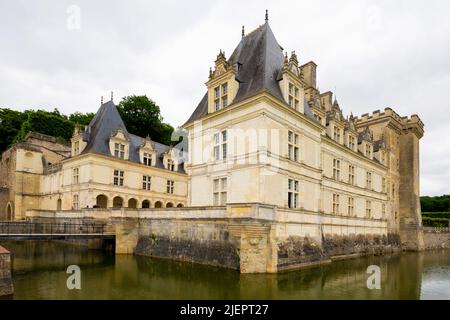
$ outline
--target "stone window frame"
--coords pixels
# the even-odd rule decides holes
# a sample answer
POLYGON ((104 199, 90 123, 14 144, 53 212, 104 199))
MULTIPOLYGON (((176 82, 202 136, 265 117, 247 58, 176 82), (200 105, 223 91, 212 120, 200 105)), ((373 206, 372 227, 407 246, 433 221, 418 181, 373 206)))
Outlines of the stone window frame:
POLYGON ((341 160, 336 158, 334 158, 333 161, 333 179, 337 181, 342 181, 340 180, 341 166, 341 160))
POLYGON ((291 178, 288 178, 288 204, 288 208, 292 209, 296 209, 299 208, 299 181, 295 179, 291 178))
POLYGON ((372 216, 372 202, 370 200, 366 200, 366 218, 369 218, 369 220, 372 216))
POLYGON ((351 164, 349 164, 348 169, 348 179, 349 177, 348 183, 353 186, 355 185, 355 180, 356 182, 355 175, 355 166, 351 164))
POLYGON ((167 178, 166 191, 169 194, 173 194, 174 192, 174 180, 168 179, 167 178))
POLYGON ((79 195, 75 193, 74 195, 73 193, 73 200, 72 198, 73 203, 72 204, 73 210, 78 210, 79 208, 79 195))
POLYGON ((151 183, 152 177, 147 175, 143 175, 142 185, 142 189, 144 190, 151 191, 151 183))
POLYGON ((291 82, 289 82, 288 85, 288 103, 290 107, 296 110, 299 110, 300 103, 299 96, 300 90, 298 86, 291 82))
POLYGON ((347 212, 349 217, 353 217, 354 215, 354 197, 348 197, 348 208, 347 212))
POLYGON ((292 130, 288 130, 288 155, 288 159, 292 161, 297 162, 299 161, 299 134, 298 134, 292 130))
POLYGON ((76 167, 72 169, 72 174, 73 172, 72 179, 72 183, 75 184, 79 184, 79 167, 76 167))
POLYGON ((340 215, 340 195, 336 193, 333 193, 332 206, 332 213, 335 215, 340 215))
POLYGON ((228 87, 228 81, 226 81, 222 83, 213 88, 214 98, 214 111, 218 111, 227 107, 228 105, 228 92, 229 94, 228 87))
POLYGON ((366 189, 372 190, 373 185, 372 182, 372 172, 368 171, 366 173, 366 189))
POLYGON ((221 206, 226 205, 227 201, 228 189, 228 178, 226 177, 218 177, 213 179, 213 188, 212 186, 213 194, 213 205, 216 206, 220 205, 221 206))
POLYGON ((123 170, 118 169, 114 169, 114 175, 113 184, 116 186, 123 186, 124 184, 124 179, 125 175, 123 170))

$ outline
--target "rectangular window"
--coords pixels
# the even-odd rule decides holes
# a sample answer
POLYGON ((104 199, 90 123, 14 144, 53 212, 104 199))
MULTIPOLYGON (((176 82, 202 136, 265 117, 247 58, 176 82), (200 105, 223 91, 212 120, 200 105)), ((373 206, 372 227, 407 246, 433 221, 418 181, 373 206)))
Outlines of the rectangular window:
POLYGON ((223 160, 227 159, 227 131, 225 130, 220 133, 221 134, 218 133, 214 134, 214 159, 217 160, 223 159, 223 160))
POLYGON ((290 83, 289 84, 289 98, 288 96, 289 106, 292 108, 298 110, 299 102, 299 89, 294 84, 290 83))
POLYGON ((371 201, 368 201, 367 199, 366 204, 366 218, 371 218, 371 213, 372 215, 371 208, 371 201))
POLYGON ((118 170, 114 170, 114 185, 119 186, 123 186, 124 182, 124 171, 118 170))
POLYGON ((228 85, 229 84, 225 83, 220 86, 214 88, 214 107, 215 111, 217 111, 221 108, 226 108, 228 105, 228 85))
POLYGON ((371 172, 367 172, 366 175, 366 188, 371 190, 372 188, 372 174, 371 172))
POLYGON ((78 184, 79 182, 79 168, 74 168, 73 171, 73 184, 78 184))
POLYGON ((79 153, 79 141, 76 141, 74 144, 74 155, 78 155, 79 153))
POLYGON ((298 162, 299 158, 299 148, 298 146, 299 138, 298 134, 295 133, 291 131, 288 131, 288 158, 293 161, 298 162))
POLYGON ((214 135, 214 158, 215 160, 219 160, 220 158, 220 141, 219 134, 217 133, 215 134, 214 135))
POLYGON ((217 206, 220 205, 222 206, 227 204, 227 178, 220 178, 218 179, 214 179, 213 182, 213 205, 217 206))
POLYGON ((333 194, 333 214, 338 215, 339 215, 339 208, 340 202, 339 195, 337 194, 333 194))
POLYGON ((222 132, 222 157, 224 160, 227 159, 227 131, 225 130, 223 131, 222 132))
POLYGON ((355 137, 351 135, 349 135, 349 145, 348 147, 353 150, 355 150, 355 137))
POLYGON ((371 145, 367 144, 365 146, 365 151, 366 157, 369 157, 370 159, 371 155, 371 145))
POLYGON ((355 183, 355 169, 353 165, 349 165, 349 184, 354 185, 355 183))
POLYGON ((143 190, 151 190, 151 176, 143 176, 143 181, 142 186, 143 190))
POLYGON ((114 156, 118 158, 123 159, 125 158, 125 146, 124 144, 116 143, 114 145, 114 156))
POLYGON ((152 166, 152 154, 146 153, 144 153, 143 156, 143 163, 148 166, 152 166))
POLYGON ((341 131, 341 129, 337 127, 334 127, 334 131, 333 132, 334 136, 333 137, 336 142, 340 143, 341 131))
POLYGON ((298 208, 299 194, 299 182, 296 180, 292 179, 288 179, 288 207, 291 208, 298 208))
POLYGON ((78 194, 74 194, 73 197, 73 208, 74 210, 78 210, 79 206, 79 198, 78 194))
POLYGON ((167 159, 167 169, 171 171, 174 171, 175 169, 175 165, 174 160, 170 159, 167 159))
POLYGON ((172 194, 173 194, 174 190, 174 181, 172 180, 167 180, 167 193, 172 194))
POLYGON ((333 159, 333 179, 337 181, 340 181, 340 160, 336 159, 333 159))
POLYGON ((348 216, 352 217, 354 214, 354 198, 350 197, 348 199, 348 216))

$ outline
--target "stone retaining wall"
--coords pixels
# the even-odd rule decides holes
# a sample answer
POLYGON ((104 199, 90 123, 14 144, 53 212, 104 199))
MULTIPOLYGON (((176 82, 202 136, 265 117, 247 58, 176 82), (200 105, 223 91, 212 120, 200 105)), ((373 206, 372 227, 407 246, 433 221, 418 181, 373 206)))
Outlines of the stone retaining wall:
POLYGON ((450 248, 450 228, 424 228, 424 238, 425 248, 428 249, 433 249, 450 248))
POLYGON ((4 248, 0 246, 0 296, 3 296, 12 295, 14 291, 13 288, 12 278, 11 271, 11 259, 9 251, 4 248))

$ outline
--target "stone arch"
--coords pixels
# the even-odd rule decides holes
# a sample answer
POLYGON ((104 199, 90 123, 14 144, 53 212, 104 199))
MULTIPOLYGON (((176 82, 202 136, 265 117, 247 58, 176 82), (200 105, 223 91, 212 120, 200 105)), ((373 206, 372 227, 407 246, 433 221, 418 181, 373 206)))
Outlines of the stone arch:
POLYGON ((173 208, 174 206, 172 202, 168 202, 166 205, 166 208, 173 208))
POLYGON ((123 198, 119 196, 117 196, 113 198, 113 208, 122 208, 123 206, 123 198))
POLYGON ((142 201, 142 208, 150 208, 151 204, 149 200, 146 199, 142 201))
POLYGON ((128 208, 137 208, 137 200, 134 198, 130 198, 128 201, 128 208))
POLYGON ((62 201, 60 197, 57 201, 56 208, 57 211, 61 211, 62 209, 62 201))
POLYGON ((162 202, 160 201, 156 201, 155 204, 155 208, 162 208, 162 202))
POLYGON ((183 207, 185 206, 181 203, 178 203, 177 206, 179 208, 183 207))
POLYGON ((101 194, 96 197, 96 207, 99 208, 107 208, 108 197, 105 195, 101 194))
POLYGON ((14 218, 13 206, 12 206, 11 202, 8 202, 7 206, 6 207, 6 219, 9 221, 13 220, 14 218))

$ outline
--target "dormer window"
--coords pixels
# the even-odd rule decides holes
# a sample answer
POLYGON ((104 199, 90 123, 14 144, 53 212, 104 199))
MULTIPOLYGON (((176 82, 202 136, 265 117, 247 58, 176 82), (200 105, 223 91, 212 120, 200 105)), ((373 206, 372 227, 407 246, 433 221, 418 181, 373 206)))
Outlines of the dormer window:
POLYGON ((341 131, 341 129, 335 126, 334 127, 333 138, 336 142, 340 143, 341 131))
POLYGON ((171 171, 174 171, 175 169, 175 164, 173 160, 172 159, 168 159, 167 162, 167 169, 171 171))
POLYGON ((125 158, 125 145, 120 143, 115 143, 114 146, 114 156, 118 158, 123 159, 125 158))
POLYGON ((299 88, 293 84, 291 83, 289 83, 289 106, 294 109, 297 110, 298 110, 299 104, 299 88))
POLYGON ((371 146, 370 144, 366 144, 365 147, 365 153, 366 157, 371 158, 371 146))
POLYGON ((79 154, 79 141, 75 141, 77 142, 74 142, 74 156, 79 154))
POLYGON ((214 88, 214 105, 215 111, 217 111, 228 106, 228 83, 224 83, 224 84, 218 86, 214 88))
POLYGON ((348 146, 351 150, 355 150, 356 140, 356 138, 354 136, 350 135, 349 134, 349 139, 348 146))
POLYGON ((144 151, 143 156, 143 163, 148 166, 152 166, 152 154, 148 153, 145 153, 144 151))

